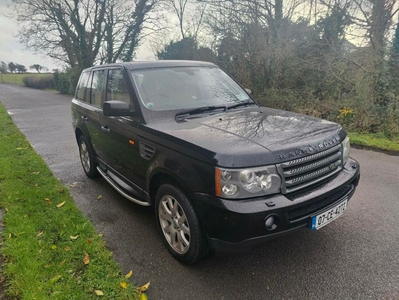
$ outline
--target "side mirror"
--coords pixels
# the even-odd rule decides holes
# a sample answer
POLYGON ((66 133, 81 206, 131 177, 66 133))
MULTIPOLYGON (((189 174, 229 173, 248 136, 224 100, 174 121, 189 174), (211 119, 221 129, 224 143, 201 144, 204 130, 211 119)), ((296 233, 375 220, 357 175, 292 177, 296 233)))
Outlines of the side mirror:
POLYGON ((252 91, 250 89, 246 88, 245 87, 245 91, 250 95, 252 95, 252 91))
POLYGON ((131 116, 135 113, 134 112, 130 110, 129 104, 125 102, 117 100, 113 100, 111 101, 105 101, 103 105, 103 112, 104 116, 131 116))

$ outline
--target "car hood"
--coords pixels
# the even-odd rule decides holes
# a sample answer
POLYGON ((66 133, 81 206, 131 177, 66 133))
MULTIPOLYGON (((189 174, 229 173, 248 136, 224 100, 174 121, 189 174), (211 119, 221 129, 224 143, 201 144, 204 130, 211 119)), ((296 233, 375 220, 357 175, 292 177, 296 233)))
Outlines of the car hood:
POLYGON ((212 159, 216 165, 227 167, 247 167, 279 163, 295 159, 325 150, 339 144, 345 138, 346 133, 339 124, 308 116, 285 111, 261 107, 254 107, 245 109, 219 113, 208 116, 191 117, 182 122, 177 122, 173 120, 152 124, 148 127, 162 134, 166 140, 173 141, 170 145, 177 145, 185 150, 178 149, 186 154, 196 156, 200 155, 206 159, 212 159))

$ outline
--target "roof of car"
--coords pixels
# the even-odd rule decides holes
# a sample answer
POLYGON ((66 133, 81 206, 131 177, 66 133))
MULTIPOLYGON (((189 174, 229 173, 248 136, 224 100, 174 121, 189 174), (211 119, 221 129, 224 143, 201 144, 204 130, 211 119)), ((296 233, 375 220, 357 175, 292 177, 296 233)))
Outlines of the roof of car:
POLYGON ((90 70, 94 68, 106 67, 119 66, 123 66, 129 69, 144 69, 151 68, 174 67, 216 67, 216 65, 212 63, 208 62, 201 61, 179 60, 156 60, 152 61, 136 61, 120 63, 108 64, 94 66, 84 70, 86 71, 90 70))

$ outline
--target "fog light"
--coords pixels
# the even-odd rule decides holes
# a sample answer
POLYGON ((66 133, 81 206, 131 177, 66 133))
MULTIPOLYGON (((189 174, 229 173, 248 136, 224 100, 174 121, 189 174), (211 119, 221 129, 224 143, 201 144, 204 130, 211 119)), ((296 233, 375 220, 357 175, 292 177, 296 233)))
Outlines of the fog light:
POLYGON ((265 228, 269 231, 275 230, 277 228, 278 218, 276 215, 271 215, 267 217, 265 221, 265 228))
POLYGON ((238 190, 236 185, 232 184, 227 184, 229 185, 224 185, 222 188, 223 195, 224 194, 230 196, 235 194, 237 191, 238 190))

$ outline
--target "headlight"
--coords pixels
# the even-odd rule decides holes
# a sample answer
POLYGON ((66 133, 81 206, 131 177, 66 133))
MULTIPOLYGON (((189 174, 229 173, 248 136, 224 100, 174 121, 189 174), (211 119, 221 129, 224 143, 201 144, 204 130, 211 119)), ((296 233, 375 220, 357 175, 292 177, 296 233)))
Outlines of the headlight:
POLYGON ((216 195, 226 198, 245 198, 273 194, 279 192, 281 187, 281 179, 278 174, 275 166, 266 166, 262 167, 245 169, 232 169, 216 168, 215 174, 216 176, 216 195))
POLYGON ((346 137, 342 143, 343 160, 343 164, 345 165, 348 160, 350 153, 350 142, 349 137, 346 137))

